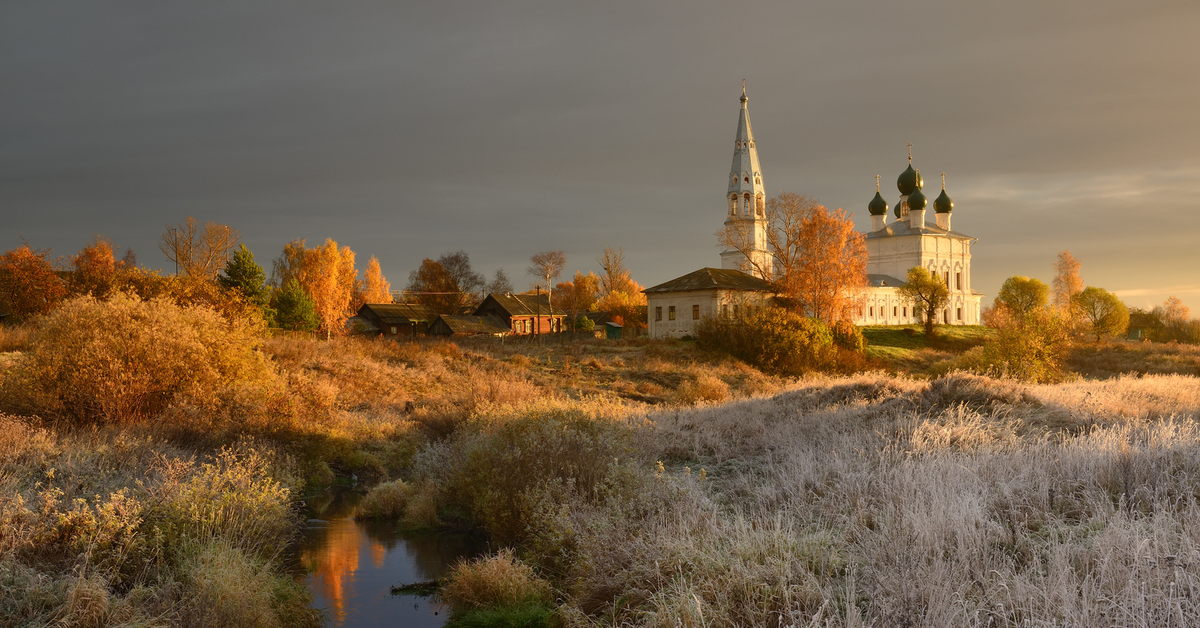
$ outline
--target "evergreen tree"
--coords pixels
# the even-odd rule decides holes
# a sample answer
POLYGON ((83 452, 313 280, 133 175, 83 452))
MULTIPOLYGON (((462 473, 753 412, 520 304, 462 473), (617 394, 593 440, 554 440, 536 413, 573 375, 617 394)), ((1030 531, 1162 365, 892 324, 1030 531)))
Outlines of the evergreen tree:
POLYGON ((226 265, 222 275, 217 277, 217 281, 224 287, 238 292, 250 303, 265 307, 270 299, 270 291, 266 284, 266 276, 263 268, 255 262, 253 253, 242 243, 226 265))
POLYGON ((320 323, 316 310, 316 305, 313 299, 300 285, 293 277, 274 295, 272 306, 275 311, 275 326, 296 331, 310 331, 316 329, 320 323))

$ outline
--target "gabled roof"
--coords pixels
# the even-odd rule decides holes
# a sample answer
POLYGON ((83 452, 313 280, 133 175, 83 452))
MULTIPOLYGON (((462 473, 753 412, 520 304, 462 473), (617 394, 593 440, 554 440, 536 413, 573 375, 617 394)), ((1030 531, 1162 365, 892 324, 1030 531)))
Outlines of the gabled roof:
POLYGON ((396 304, 364 304, 359 310, 359 316, 363 315, 365 310, 368 315, 372 314, 382 322, 386 324, 406 324, 414 321, 421 322, 431 321, 438 316, 433 310, 423 304, 396 304))
POLYGON ((904 285, 907 281, 887 275, 881 274, 867 274, 868 286, 873 287, 899 287, 904 285))
POLYGON ((738 270, 710 268, 706 267, 664 283, 643 290, 644 293, 653 293, 718 289, 763 292, 775 292, 774 287, 768 282, 738 270))
POLYGON ((494 302, 510 316, 536 316, 540 315, 545 316, 565 316, 565 312, 557 306, 551 308, 549 296, 544 294, 536 295, 529 295, 506 293, 491 293, 476 310, 476 315, 483 311, 489 300, 494 302))
POLYGON ((454 333, 475 334, 479 333, 492 334, 512 333, 509 328, 497 324, 490 318, 483 316, 461 315, 441 315, 437 317, 454 333))
POLYGON ((865 238, 870 239, 889 237, 920 235, 939 235, 953 238, 974 240, 975 238, 955 231, 944 229, 933 223, 926 222, 922 228, 913 229, 907 220, 896 220, 880 230, 867 233, 865 238))

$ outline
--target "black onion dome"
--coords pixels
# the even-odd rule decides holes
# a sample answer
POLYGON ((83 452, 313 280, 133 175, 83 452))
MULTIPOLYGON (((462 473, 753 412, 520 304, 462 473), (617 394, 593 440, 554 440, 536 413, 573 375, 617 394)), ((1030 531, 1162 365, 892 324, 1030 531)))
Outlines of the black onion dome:
POLYGON ((870 202, 868 207, 871 215, 886 215, 889 207, 885 199, 881 195, 879 190, 870 202))
POLYGON ((944 188, 943 188, 940 194, 934 202, 935 213, 950 213, 954 206, 953 202, 947 194, 944 188))
POLYGON ((914 170, 910 162, 907 169, 898 177, 897 184, 899 190, 901 194, 906 196, 912 194, 913 191, 923 187, 923 181, 918 172, 914 170))

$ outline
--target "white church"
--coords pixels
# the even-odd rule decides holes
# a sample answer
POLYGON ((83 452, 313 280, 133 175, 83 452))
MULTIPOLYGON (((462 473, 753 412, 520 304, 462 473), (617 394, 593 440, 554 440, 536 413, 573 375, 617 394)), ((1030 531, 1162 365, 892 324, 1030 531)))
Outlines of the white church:
MULTIPOLYGON (((923 191, 923 180, 918 170, 913 169, 910 143, 908 168, 897 179, 900 196, 894 211, 895 220, 888 222, 889 205, 880 192, 878 175, 876 194, 867 206, 871 216, 871 229, 866 235, 868 287, 861 293, 861 305, 853 321, 859 325, 900 325, 920 322, 912 308, 897 292, 910 268, 921 265, 948 284, 950 296, 947 308, 934 314, 940 324, 971 325, 980 323, 982 293, 971 289, 970 248, 976 239, 950 229, 953 203, 946 192, 944 172, 941 192, 933 202, 934 222, 926 222, 928 200, 923 191)), ((736 316, 742 309, 769 306, 774 296, 772 285, 758 270, 773 268, 773 257, 767 246, 767 225, 763 179, 747 107, 748 99, 743 85, 732 167, 728 180, 724 229, 750 235, 747 250, 728 250, 721 252, 721 268, 704 268, 647 289, 648 333, 653 338, 680 337, 693 334, 696 322, 707 316, 736 316)))

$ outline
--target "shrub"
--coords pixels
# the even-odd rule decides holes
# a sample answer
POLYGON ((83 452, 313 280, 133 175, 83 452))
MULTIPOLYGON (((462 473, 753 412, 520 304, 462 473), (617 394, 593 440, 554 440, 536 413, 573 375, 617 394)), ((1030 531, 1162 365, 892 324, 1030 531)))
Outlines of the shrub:
POLYGON ((728 384, 713 375, 701 374, 694 379, 684 382, 678 389, 676 393, 676 401, 682 404, 689 405, 701 402, 724 402, 729 396, 730 392, 728 384))
POLYGON ((441 596, 454 610, 456 614, 476 609, 517 607, 532 603, 548 603, 552 600, 549 584, 535 574, 532 568, 515 558, 511 550, 504 549, 495 554, 461 563, 454 567, 441 591, 441 596))
POLYGON ((397 518, 403 514, 413 489, 399 479, 393 481, 379 484, 372 488, 357 506, 356 516, 363 518, 397 518))
POLYGON ((537 411, 507 420, 475 419, 469 427, 460 431, 443 446, 432 446, 417 455, 415 463, 425 477, 434 480, 443 488, 450 507, 464 513, 496 543, 517 543, 527 535, 533 515, 529 497, 533 490, 549 482, 560 482, 579 494, 590 496, 606 479, 616 459, 630 457, 633 452, 632 431, 626 423, 590 416, 580 410, 551 409, 537 411))
POLYGON ((861 330, 858 326, 847 320, 839 320, 831 327, 831 331, 834 344, 844 349, 855 352, 864 352, 867 344, 861 330))
POLYGON ((173 404, 207 406, 217 402, 218 393, 232 383, 273 378, 267 362, 252 348, 259 336, 259 327, 242 319, 226 320, 208 307, 181 307, 163 299, 142 300, 135 296, 118 295, 107 302, 84 296, 69 301, 39 321, 29 351, 2 383, 5 397, 23 409, 82 422, 131 422, 156 417, 173 404))
POLYGON ((1062 366, 1069 349, 1069 332, 1066 321, 1059 315, 1047 309, 1042 309, 1027 313, 1021 322, 1013 322, 1003 328, 980 349, 967 352, 962 358, 961 365, 977 371, 986 371, 1027 381, 1043 383, 1061 381, 1064 375, 1062 366))
POLYGON ((781 308, 761 308, 738 320, 707 318, 697 325, 697 341, 703 349, 722 351, 766 371, 788 375, 796 375, 829 367, 835 360, 832 335, 828 327, 818 321, 781 308))

